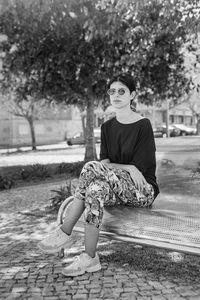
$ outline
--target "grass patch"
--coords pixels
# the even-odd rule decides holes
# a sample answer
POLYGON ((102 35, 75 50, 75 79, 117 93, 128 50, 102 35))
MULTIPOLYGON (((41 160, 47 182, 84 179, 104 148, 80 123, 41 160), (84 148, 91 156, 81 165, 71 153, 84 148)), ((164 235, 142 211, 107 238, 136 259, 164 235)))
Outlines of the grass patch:
POLYGON ((99 246, 98 250, 101 256, 101 262, 116 264, 117 267, 125 267, 137 271, 142 271, 146 272, 151 273, 155 276, 159 277, 164 275, 172 280, 181 279, 185 281, 190 283, 199 282, 200 272, 200 257, 198 256, 186 254, 159 249, 149 247, 135 248, 133 244, 113 241, 105 245, 99 246), (175 259, 177 255, 179 259, 175 259))

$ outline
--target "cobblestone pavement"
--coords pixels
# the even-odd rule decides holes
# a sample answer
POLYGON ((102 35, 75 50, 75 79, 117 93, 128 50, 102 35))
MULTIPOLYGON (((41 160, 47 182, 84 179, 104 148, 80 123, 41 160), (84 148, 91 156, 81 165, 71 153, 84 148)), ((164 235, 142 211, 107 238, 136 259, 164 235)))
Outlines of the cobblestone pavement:
POLYGON ((68 278, 62 275, 61 269, 72 260, 73 256, 79 254, 84 250, 82 237, 74 233, 75 245, 70 250, 66 251, 64 259, 54 255, 41 254, 36 247, 38 241, 55 227, 55 215, 46 216, 37 212, 31 213, 38 207, 42 208, 49 196, 49 190, 55 188, 56 184, 44 184, 39 186, 19 188, 7 192, 1 192, 0 199, 0 236, 1 240, 0 247, 0 299, 31 299, 35 300, 44 299, 54 300, 59 299, 71 300, 86 299, 90 300, 101 299, 118 299, 143 300, 186 299, 190 300, 200 299, 200 261, 199 257, 192 256, 152 249, 136 247, 118 242, 112 242, 105 239, 100 239, 99 248, 99 253, 102 264, 102 270, 96 273, 86 274, 81 276, 68 278), (31 212, 27 213, 27 205, 31 212))

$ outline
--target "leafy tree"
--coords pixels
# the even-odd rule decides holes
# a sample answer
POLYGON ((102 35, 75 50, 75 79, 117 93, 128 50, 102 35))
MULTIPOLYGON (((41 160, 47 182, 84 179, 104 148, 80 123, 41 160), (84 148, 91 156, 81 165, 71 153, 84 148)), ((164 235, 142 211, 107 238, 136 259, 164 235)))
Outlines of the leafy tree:
POLYGON ((11 6, 3 13, 0 24, 0 30, 8 36, 8 43, 4 46, 7 54, 6 59, 9 63, 9 70, 15 74, 21 72, 28 78, 34 73, 35 83, 42 96, 50 101, 55 100, 78 105, 87 110, 86 143, 85 159, 90 160, 96 157, 93 132, 94 117, 93 119, 95 105, 100 102, 105 106, 109 102, 105 95, 105 87, 112 75, 124 71, 132 73, 137 79, 139 100, 147 104, 151 104, 153 100, 162 101, 169 97, 175 99, 181 95, 187 85, 187 79, 184 74, 183 61, 183 55, 180 50, 186 36, 182 14, 179 5, 179 1, 175 1, 175 5, 168 1, 148 1, 78 0, 36 0, 30 3, 24 0, 12 1, 11 6), (15 46, 17 50, 10 54, 10 49, 15 46))
POLYGON ((200 66, 200 21, 199 23, 200 17, 200 10, 199 1, 196 0, 192 1, 188 1, 184 8, 184 15, 185 21, 187 25, 187 40, 183 47, 184 59, 184 63, 187 74, 187 77, 190 83, 188 95, 186 95, 186 100, 193 114, 196 119, 197 134, 200 135, 200 78, 199 74, 200 66))
MULTIPOLYGON (((173 102, 177 101, 184 92, 187 87, 188 83, 184 73, 183 56, 180 50, 182 45, 185 40, 186 34, 182 21, 182 16, 179 7, 175 8, 166 1, 163 5, 161 1, 153 1, 147 4, 136 1, 98 1, 91 3, 91 1, 73 1, 73 5, 69 8, 71 15, 83 38, 77 46, 77 52, 73 50, 73 57, 70 61, 75 62, 75 75, 68 82, 71 89, 77 93, 81 93, 82 99, 85 99, 86 105, 90 103, 90 97, 93 103, 95 99, 103 98, 105 106, 107 104, 104 92, 102 88, 112 75, 122 71, 126 71, 134 74, 138 82, 139 99, 147 104, 151 104, 153 100, 162 101, 169 98, 173 99, 173 102)), ((93 112, 93 107, 90 111, 88 106, 89 117, 93 112)))
POLYGON ((33 93, 32 89, 30 84, 28 84, 27 79, 22 76, 16 78, 16 77, 12 75, 12 79, 9 75, 9 79, 5 80, 5 76, 1 87, 3 94, 0 99, 0 106, 13 115, 20 117, 22 117, 26 119, 29 125, 31 135, 32 145, 32 150, 36 150, 36 139, 34 125, 34 121, 41 118, 45 114, 45 110, 49 104, 43 99, 36 101, 37 95, 33 93))
POLYGON ((197 134, 198 136, 200 133, 200 77, 199 73, 200 69, 200 32, 195 38, 192 44, 190 39, 184 46, 184 50, 185 60, 184 58, 185 63, 185 67, 187 71, 187 75, 190 82, 190 89, 189 93, 185 96, 185 102, 187 102, 190 109, 191 109, 192 113, 196 120, 197 134))

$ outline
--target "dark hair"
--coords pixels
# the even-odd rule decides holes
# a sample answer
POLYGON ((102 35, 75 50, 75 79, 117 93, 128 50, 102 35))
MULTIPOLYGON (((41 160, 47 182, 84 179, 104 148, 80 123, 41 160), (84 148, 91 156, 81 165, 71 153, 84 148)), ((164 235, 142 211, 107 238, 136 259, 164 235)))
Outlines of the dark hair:
POLYGON ((110 86, 113 82, 114 82, 118 81, 122 83, 128 87, 130 91, 130 93, 134 91, 136 91, 136 84, 134 79, 130 74, 126 73, 122 73, 118 75, 113 77, 110 81, 109 84, 109 88, 110 86))

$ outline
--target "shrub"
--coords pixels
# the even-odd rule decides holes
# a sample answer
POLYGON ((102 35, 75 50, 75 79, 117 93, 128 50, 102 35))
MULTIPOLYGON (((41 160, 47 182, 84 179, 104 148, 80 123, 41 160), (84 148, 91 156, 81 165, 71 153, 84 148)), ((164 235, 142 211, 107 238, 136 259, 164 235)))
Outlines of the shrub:
POLYGON ((200 162, 198 162, 198 166, 194 169, 193 168, 193 172, 192 177, 196 178, 200 178, 200 162))
POLYGON ((85 163, 84 161, 79 161, 81 162, 67 163, 63 163, 59 164, 59 165, 56 172, 59 174, 67 173, 75 177, 78 177, 79 176, 82 169, 85 163))
POLYGON ((71 189, 72 191, 71 184, 71 180, 68 185, 67 183, 65 186, 61 186, 58 190, 50 190, 56 194, 54 196, 50 198, 50 202, 51 201, 49 206, 47 206, 47 210, 51 212, 58 212, 60 206, 64 200, 68 197, 72 195, 71 189))
POLYGON ((44 179, 48 177, 51 177, 50 171, 48 167, 48 164, 47 166, 39 164, 35 164, 33 165, 26 167, 28 168, 23 168, 21 171, 21 178, 24 180, 29 180, 37 178, 44 179))
POLYGON ((21 166, 15 166, 3 167, 3 171, 0 175, 4 174, 1 184, 2 186, 4 185, 9 187, 10 189, 13 185, 14 182, 16 187, 18 183, 23 181, 30 182, 31 180, 38 181, 44 180, 50 177, 54 177, 55 179, 55 175, 59 175, 66 174, 66 178, 69 177, 79 177, 81 171, 85 163, 84 161, 80 161, 78 162, 69 163, 53 164, 46 164, 48 165, 37 164, 21 166), (6 176, 8 182, 9 183, 5 184, 5 180, 6 176))
POLYGON ((13 186, 14 183, 12 178, 8 176, 2 175, 0 175, 0 190, 9 189, 13 186))

